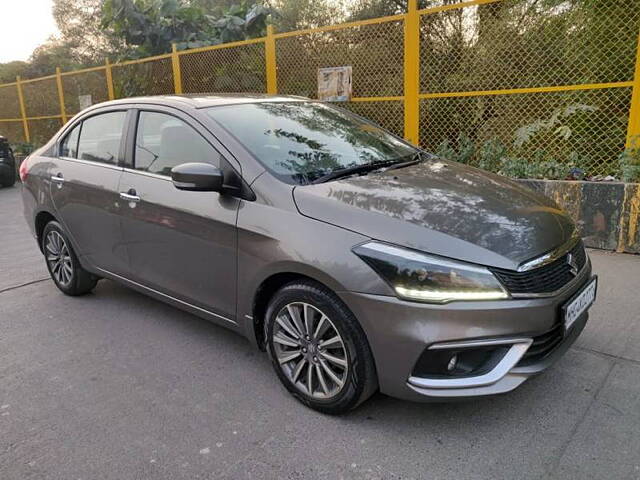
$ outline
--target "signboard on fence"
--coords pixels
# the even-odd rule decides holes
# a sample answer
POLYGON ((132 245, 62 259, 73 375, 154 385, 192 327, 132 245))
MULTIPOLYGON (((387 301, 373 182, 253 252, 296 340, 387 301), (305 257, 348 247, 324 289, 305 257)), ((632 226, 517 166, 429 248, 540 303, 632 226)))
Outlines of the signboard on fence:
POLYGON ((318 99, 324 101, 350 101, 352 93, 352 66, 343 66, 339 67, 318 68, 318 99))
POLYGON ((93 104, 91 95, 79 95, 78 98, 79 102, 80 110, 83 110, 89 107, 93 104))

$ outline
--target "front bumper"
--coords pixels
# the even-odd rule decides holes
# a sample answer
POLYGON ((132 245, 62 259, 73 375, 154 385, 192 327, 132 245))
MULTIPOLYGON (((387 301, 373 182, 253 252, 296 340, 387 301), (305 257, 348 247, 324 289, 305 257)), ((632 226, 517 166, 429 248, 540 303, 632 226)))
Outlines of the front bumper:
POLYGON ((544 356, 528 362, 520 361, 535 339, 557 327, 561 319, 561 306, 591 279, 591 266, 589 262, 570 287, 555 297, 476 302, 456 302, 444 305, 424 304, 404 301, 393 297, 347 292, 339 294, 360 321, 369 341, 376 364, 380 389, 383 393, 399 398, 416 401, 432 401, 503 393, 514 389, 530 377, 546 369, 565 352, 581 333, 588 319, 586 312, 577 320, 567 334, 544 356), (426 349, 468 345, 470 341, 479 345, 494 344, 503 345, 506 353, 489 369, 477 375, 456 379, 425 378, 415 374, 415 366, 426 349))

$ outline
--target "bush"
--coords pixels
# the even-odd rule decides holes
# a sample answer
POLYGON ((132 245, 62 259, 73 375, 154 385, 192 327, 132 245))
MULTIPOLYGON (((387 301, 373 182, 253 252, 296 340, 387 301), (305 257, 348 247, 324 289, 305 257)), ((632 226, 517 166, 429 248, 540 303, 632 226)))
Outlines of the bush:
MULTIPOLYGON (((443 141, 436 150, 437 154, 446 159, 478 167, 488 171, 515 178, 546 179, 566 179, 581 180, 585 178, 593 178, 595 173, 603 173, 599 165, 590 155, 588 146, 593 143, 587 140, 585 130, 589 130, 589 115, 596 111, 596 107, 580 104, 571 104, 555 110, 549 118, 537 120, 515 130, 513 143, 507 145, 497 138, 493 138, 480 142, 475 142, 467 135, 460 133, 454 143, 448 140, 443 141)), ((614 159, 606 170, 612 174, 609 178, 598 174, 597 179, 618 178, 626 182, 640 182, 640 139, 636 139, 634 148, 627 149, 619 156, 617 166, 614 159)))
MULTIPOLYGON (((640 147, 634 146, 634 147, 625 149, 621 154, 619 158, 620 174, 621 180, 625 182, 640 182, 640 147)), ((634 139, 633 145, 640 145, 640 143, 637 139, 634 139)))
POLYGON ((11 145, 14 155, 21 156, 25 156, 31 154, 35 148, 33 143, 21 142, 23 143, 15 143, 11 145))

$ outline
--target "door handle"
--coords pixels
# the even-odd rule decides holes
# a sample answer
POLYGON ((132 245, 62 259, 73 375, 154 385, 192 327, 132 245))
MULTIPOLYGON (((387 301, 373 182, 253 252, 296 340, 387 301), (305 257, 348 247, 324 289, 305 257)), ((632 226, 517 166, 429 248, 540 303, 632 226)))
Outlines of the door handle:
POLYGON ((50 177, 51 181, 60 185, 63 183, 64 183, 64 179, 62 175, 63 174, 58 173, 57 175, 53 176, 50 177))
POLYGON ((120 192, 120 198, 125 200, 129 202, 139 202, 140 198, 137 194, 135 190, 131 189, 127 192, 120 192))

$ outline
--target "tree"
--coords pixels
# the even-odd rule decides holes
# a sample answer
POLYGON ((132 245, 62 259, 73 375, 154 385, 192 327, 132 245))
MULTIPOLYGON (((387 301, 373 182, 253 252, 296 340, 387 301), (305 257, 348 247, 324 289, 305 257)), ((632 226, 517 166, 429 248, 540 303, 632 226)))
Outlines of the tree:
POLYGON ((116 56, 123 51, 124 43, 109 29, 102 28, 102 7, 105 0, 53 0, 52 12, 60 34, 59 38, 69 49, 70 53, 76 60, 86 64, 103 62, 105 58, 116 56))
POLYGON ((0 64, 0 84, 5 83, 9 83, 14 82, 17 76, 24 76, 29 66, 28 62, 20 61, 13 61, 9 62, 0 64))
POLYGON ((274 13, 272 20, 277 32, 282 32, 311 28, 344 22, 346 19, 346 8, 338 2, 331 0, 267 0, 266 3, 274 13))
POLYGON ((238 4, 238 0, 187 0, 188 4, 192 6, 197 7, 201 9, 209 15, 217 18, 221 17, 227 13, 233 6, 238 4))
POLYGON ((351 7, 351 13, 349 19, 353 21, 386 16, 393 15, 406 12, 408 7, 408 0, 356 0, 351 7))
POLYGON ((193 48, 256 37, 264 35, 266 27, 267 9, 259 5, 249 7, 245 4, 233 6, 220 17, 213 17, 197 6, 185 3, 180 0, 105 0, 102 11, 102 29, 109 29, 124 42, 129 49, 128 54, 140 57, 155 55, 170 52, 172 43, 177 43, 179 49, 193 48))
POLYGON ((0 84, 7 83, 15 81, 17 75, 26 79, 39 77, 49 75, 55 72, 56 66, 64 70, 71 70, 81 68, 86 65, 86 59, 79 58, 74 52, 75 50, 74 45, 55 38, 51 38, 43 44, 39 46, 35 49, 27 62, 21 61, 16 61, 0 64, 0 84))

